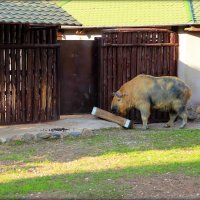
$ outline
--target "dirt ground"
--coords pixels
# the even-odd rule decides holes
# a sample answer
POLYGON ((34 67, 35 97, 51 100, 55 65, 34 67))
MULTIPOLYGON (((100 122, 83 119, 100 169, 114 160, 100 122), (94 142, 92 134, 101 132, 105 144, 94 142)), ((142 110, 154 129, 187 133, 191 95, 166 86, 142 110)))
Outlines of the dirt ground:
POLYGON ((191 177, 183 175, 176 175, 168 173, 163 175, 148 177, 137 177, 131 180, 122 180, 118 183, 127 185, 132 186, 130 190, 127 191, 127 195, 122 198, 125 199, 200 199, 200 177, 191 177))
MULTIPOLYGON (((178 174, 167 173, 162 175, 156 175, 148 177, 137 176, 129 179, 124 178, 119 180, 110 180, 115 184, 127 185, 129 189, 127 190, 125 195, 120 198, 125 199, 200 199, 200 177, 194 177, 178 174)), ((38 150, 34 153, 38 158, 43 157, 45 151, 45 156, 50 158, 55 161, 60 162, 68 162, 80 158, 80 157, 88 155, 91 151, 90 147, 85 148, 85 149, 78 145, 79 146, 66 145, 66 143, 61 140, 55 141, 42 141, 37 143, 27 144, 22 145, 15 151, 20 152, 26 151, 27 146, 38 150)), ((75 196, 67 196, 67 194, 62 192, 58 193, 57 191, 49 194, 46 192, 33 193, 25 197, 25 199, 59 199, 76 199, 78 198, 75 196)), ((8 163, 5 161, 1 161, 0 164, 6 165, 16 165, 15 161, 8 161, 8 163)), ((8 146, 6 145, 1 146, 1 151, 7 151, 8 146)))
MULTIPOLYGON (((162 175, 156 175, 148 177, 137 176, 132 178, 116 180, 115 184, 127 185, 129 189, 127 190, 125 195, 120 198, 123 199, 196 199, 200 200, 200 176, 194 177, 178 174, 167 173, 162 175)), ((91 151, 90 147, 85 148, 85 149, 78 145, 75 149, 74 146, 66 145, 61 139, 56 141, 44 141, 33 143, 21 145, 20 148, 15 150, 21 152, 26 151, 27 145, 31 148, 37 149, 36 154, 38 158, 44 156, 43 152, 46 152, 46 157, 49 157, 53 160, 59 162, 68 162, 89 154, 87 153, 91 151)), ((67 196, 67 194, 62 192, 56 192, 58 191, 49 193, 45 192, 33 193, 25 197, 25 199, 76 199, 79 197, 73 196, 67 196)), ((196 129, 200 129, 200 120, 188 123, 187 128, 196 129)), ((0 165, 17 165, 17 162, 9 160, 7 164, 6 161, 0 161, 0 165)), ((163 124, 150 124, 150 128, 156 129, 158 128, 162 128, 163 124)), ((1 145, 1 151, 7 151, 8 145, 1 145)), ((175 122, 175 130, 180 123, 181 122, 175 122)), ((137 128, 141 129, 141 125, 137 125, 137 128)), ((142 129, 140 133, 144 133, 142 129)))
MULTIPOLYGON (((131 180, 126 180, 122 179, 116 183, 131 186, 127 192, 126 190, 126 195, 122 196, 121 199, 138 199, 147 200, 153 199, 176 200, 183 200, 187 199, 198 200, 200 199, 200 177, 192 177, 181 175, 167 174, 157 176, 149 177, 136 177, 131 180)), ((34 193, 23 198, 27 200, 34 199, 80 199, 76 196, 67 194, 61 191, 62 192, 52 192, 49 194, 48 192, 40 193, 34 193)))

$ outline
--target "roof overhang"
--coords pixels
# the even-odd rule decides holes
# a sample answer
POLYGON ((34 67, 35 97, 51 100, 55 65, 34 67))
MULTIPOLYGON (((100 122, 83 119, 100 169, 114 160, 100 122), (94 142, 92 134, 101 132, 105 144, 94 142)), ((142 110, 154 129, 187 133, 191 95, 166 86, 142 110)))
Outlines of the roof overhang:
MULTIPOLYGON (((103 29, 124 28, 151 28, 168 27, 182 27, 193 26, 195 25, 193 23, 190 23, 186 24, 170 24, 154 25, 138 25, 122 26, 124 25, 120 26, 71 26, 61 25, 61 29, 103 29)), ((196 25, 200 25, 200 24, 195 24, 196 25)))

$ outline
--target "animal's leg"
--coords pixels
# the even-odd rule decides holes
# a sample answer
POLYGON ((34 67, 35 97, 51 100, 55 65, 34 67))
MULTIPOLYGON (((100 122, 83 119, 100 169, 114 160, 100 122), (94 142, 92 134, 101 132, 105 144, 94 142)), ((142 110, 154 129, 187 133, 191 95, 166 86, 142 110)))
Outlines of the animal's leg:
POLYGON ((148 104, 143 104, 142 108, 139 109, 140 111, 143 124, 143 129, 147 129, 148 127, 148 125, 147 125, 150 114, 150 105, 148 104))
POLYGON ((185 105, 184 105, 180 103, 176 108, 176 111, 179 117, 182 118, 182 122, 180 126, 180 128, 184 128, 187 123, 187 115, 185 105))
POLYGON ((166 128, 172 127, 177 116, 177 113, 175 112, 170 111, 169 114, 170 119, 169 120, 164 126, 166 128))
POLYGON ((186 126, 187 122, 187 115, 185 111, 181 112, 179 115, 182 119, 182 125, 181 123, 180 128, 184 128, 186 126))

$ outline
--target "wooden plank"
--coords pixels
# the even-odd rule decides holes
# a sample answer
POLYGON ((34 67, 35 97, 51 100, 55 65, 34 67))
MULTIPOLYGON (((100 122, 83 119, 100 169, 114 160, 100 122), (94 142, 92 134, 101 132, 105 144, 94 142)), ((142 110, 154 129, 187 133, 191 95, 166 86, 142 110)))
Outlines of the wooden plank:
MULTIPOLYGON (((175 44, 171 43, 140 43, 124 44, 125 43, 118 44, 114 44, 106 43, 102 46, 105 47, 113 46, 116 47, 127 47, 142 46, 140 47, 145 46, 151 46, 149 47, 154 46, 152 47, 156 46, 154 47, 159 46, 178 46, 178 43, 175 44)), ((140 34, 139 35, 141 38, 140 34)), ((1 44, 0 47, 1 49, 1 44)))
MULTIPOLYGON (((153 51, 152 55, 153 53, 152 66, 152 74, 150 75, 157 76, 158 76, 157 61, 158 57, 157 56, 156 47, 152 47, 152 53, 153 51)), ((152 33, 152 43, 156 44, 154 43, 156 43, 156 38, 157 40, 156 35, 158 33, 152 32, 152 33)))
MULTIPOLYGON (((122 49, 122 84, 124 84, 127 80, 126 75, 127 77, 127 70, 126 61, 127 53, 127 49, 128 48, 124 47, 122 49)), ((122 36, 122 42, 126 44, 127 42, 127 33, 124 33, 122 36)))
MULTIPOLYGON (((103 51, 103 78, 102 76, 103 80, 103 97, 102 108, 107 110, 108 108, 108 95, 107 86, 108 82, 107 78, 108 70, 108 62, 107 64, 108 56, 108 48, 104 48, 103 51)), ((104 43, 104 40, 103 41, 104 43)))
POLYGON ((0 44, 0 49, 12 49, 10 48, 19 49, 28 49, 32 48, 30 49, 37 48, 59 48, 60 46, 60 44, 0 44))
MULTIPOLYGON (((21 102, 21 89, 20 91, 21 85, 21 69, 20 54, 21 50, 19 49, 17 49, 16 52, 16 120, 17 122, 21 122, 22 120, 21 105, 22 107, 21 102)), ((22 25, 17 25, 16 36, 16 43, 20 44, 21 42, 21 29, 22 25)))
MULTIPOLYGON (((59 57, 58 53, 59 53, 58 49, 54 48, 53 51, 53 86, 52 103, 52 119, 54 120, 59 119, 59 109, 60 111, 59 105, 57 105, 60 100, 59 97, 60 97, 59 88, 57 84, 58 84, 59 79, 58 71, 60 66, 59 65, 59 60, 58 62, 59 57)), ((57 30, 56 28, 52 28, 52 43, 55 44, 57 43, 57 30)))
POLYGON ((104 72, 103 76, 104 74, 103 79, 103 98, 104 96, 103 103, 103 107, 101 107, 107 110, 108 108, 108 93, 107 89, 108 81, 107 77, 108 71, 107 56, 108 49, 106 49, 108 48, 104 49, 104 52, 103 56, 104 60, 103 65, 103 72, 104 72))
POLYGON ((56 101, 57 107, 57 119, 60 119, 60 79, 61 81, 60 76, 60 70, 59 72, 61 64, 60 61, 60 48, 56 48, 58 49, 55 49, 56 53, 56 67, 57 75, 56 73, 57 77, 56 82, 57 91, 56 89, 57 95, 57 99, 56 97, 57 103, 56 101))
POLYGON ((22 103, 22 108, 21 106, 22 114, 22 122, 26 122, 26 105, 27 107, 26 100, 26 76, 27 68, 26 70, 27 64, 27 51, 26 49, 22 49, 22 78, 21 87, 22 103))
MULTIPOLYGON (((108 86, 107 88, 108 92, 107 96, 108 94, 107 99, 108 97, 107 102, 108 100, 107 110, 111 111, 110 110, 110 106, 109 106, 111 102, 112 98, 113 88, 113 72, 112 63, 113 59, 112 54, 112 47, 108 47, 108 57, 107 64, 108 62, 107 67, 108 67, 107 82, 108 86)), ((108 36, 108 42, 112 42, 112 36, 110 33, 108 36)))
MULTIPOLYGON (((112 54, 113 60, 112 64, 113 74, 113 91, 111 92, 115 92, 120 88, 117 88, 117 49, 118 48, 114 47, 112 49, 112 54)), ((117 39, 117 35, 115 32, 113 35, 113 43, 114 43, 118 42, 116 41, 117 39)))
MULTIPOLYGON (((122 46, 119 45, 117 51, 117 68, 118 66, 117 75, 118 83, 117 88, 120 88, 123 83, 123 59, 122 61, 123 57, 123 51, 122 46)), ((118 33, 118 41, 117 39, 118 44, 121 44, 123 40, 122 39, 123 35, 122 33, 118 33)))
MULTIPOLYGON (((16 122, 16 83, 17 85, 16 78, 16 51, 15 49, 11 49, 11 89, 12 93, 10 94, 12 94, 11 101, 11 106, 12 118, 12 122, 16 122)), ((11 28, 11 43, 16 43, 16 25, 12 25, 11 28)))
MULTIPOLYGON (((52 116, 52 63, 53 65, 52 60, 53 53, 52 55, 52 50, 48 49, 47 50, 47 98, 48 96, 47 101, 47 120, 51 120, 52 116)), ((52 42, 52 34, 51 30, 48 30, 48 35, 47 42, 50 43, 52 42)))
POLYGON ((103 108, 104 104, 104 48, 102 48, 103 42, 103 38, 100 38, 99 44, 100 46, 99 45, 100 51, 100 71, 99 86, 99 104, 100 108, 103 108))
POLYGON ((57 42, 57 28, 52 28, 52 44, 56 44, 57 42))
MULTIPOLYGON (((4 55, 5 51, 4 49, 0 49, 0 123, 4 123, 5 121, 5 77, 4 79, 5 75, 5 59, 4 55)), ((0 43, 1 45, 4 41, 4 25, 2 24, 0 24, 0 43)))
POLYGON ((48 48, 47 51, 47 98, 48 96, 47 101, 47 120, 51 120, 52 110, 52 53, 48 48))
MULTIPOLYGON (((11 121, 11 93, 10 76, 10 51, 11 50, 7 49, 5 51, 5 63, 6 79, 6 123, 10 123, 11 121)), ((7 24, 5 27, 5 43, 10 43, 10 25, 7 24)))
MULTIPOLYGON (((170 62, 171 60, 170 65, 170 67, 169 72, 171 76, 176 76, 177 74, 176 70, 177 68, 176 64, 177 66, 176 60, 177 62, 176 49, 178 47, 174 46, 170 48, 170 62)), ((177 42, 176 39, 176 35, 175 33, 171 33, 170 36, 170 42, 171 42, 175 44, 177 42)))
MULTIPOLYGON (((163 73, 163 47, 159 47, 158 50, 158 73, 160 77, 163 73)), ((161 44, 164 39, 163 38, 163 34, 161 31, 158 36, 158 42, 161 42, 161 44)))
MULTIPOLYGON (((127 59, 126 66, 127 64, 126 68, 127 70, 126 77, 128 82, 131 78, 131 47, 128 47, 127 50, 127 59)), ((131 43, 131 33, 128 33, 127 38, 127 43, 131 43)))
MULTIPOLYGON (((34 52, 34 56, 35 54, 34 59, 34 100, 33 98, 34 103, 33 116, 33 121, 35 122, 39 121, 40 117, 40 97, 39 93, 40 83, 40 67, 41 69, 40 62, 40 51, 39 49, 35 49, 34 52)), ((37 31, 39 30, 35 31, 35 42, 38 43, 39 43, 39 31, 37 31)))
MULTIPOLYGON (((137 75, 140 74, 141 74, 141 69, 142 71, 141 67, 142 55, 142 50, 141 46, 138 46, 137 49, 137 73, 136 71, 137 75)), ((141 32, 139 32, 138 35, 138 43, 142 42, 141 41, 141 32)))
MULTIPOLYGON (((151 74, 151 70, 152 66, 151 63, 152 57, 151 52, 152 54, 151 49, 153 47, 147 47, 149 46, 145 47, 146 49, 146 74, 150 74, 149 75, 151 74)), ((151 33, 147 32, 146 39, 146 43, 148 44, 152 42, 151 39, 151 33)))
POLYGON ((114 122, 126 128, 134 128, 134 126, 131 120, 118 116, 115 115, 111 113, 96 107, 95 108, 94 106, 91 114, 103 119, 113 122, 114 122))
MULTIPOLYGON (((177 76, 177 71, 178 59, 178 55, 179 49, 178 51, 178 46, 175 45, 174 48, 174 52, 175 50, 174 55, 174 60, 173 58, 175 66, 174 72, 174 76, 177 76)), ((178 34, 176 33, 174 33, 175 37, 175 42, 178 43, 178 34)))
MULTIPOLYGON (((43 48, 42 50, 41 48, 41 54, 40 52, 41 56, 40 55, 41 63, 41 121, 45 121, 46 119, 46 110, 47 104, 46 106, 47 100, 47 50, 43 48)), ((42 42, 45 43, 46 43, 46 32, 44 29, 42 32, 42 42)))
MULTIPOLYGON (((131 78, 134 78, 136 76, 137 72, 137 46, 133 46, 132 48, 131 46, 131 78)), ((131 43, 136 43, 137 41, 137 33, 131 33, 132 37, 131 39, 131 43)))
POLYGON ((146 48, 148 47, 142 47, 142 61, 141 59, 142 63, 142 73, 147 74, 147 53, 146 48))
MULTIPOLYGON (((22 122, 25 123, 27 118, 27 95, 26 97, 27 93, 26 91, 27 83, 27 67, 28 63, 27 60, 28 62, 27 53, 28 55, 27 49, 23 49, 21 50, 22 52, 22 73, 21 71, 22 75, 21 88, 21 92, 22 100, 21 98, 22 104, 21 110, 22 112, 22 122)), ((24 44, 28 42, 28 33, 27 28, 24 24, 22 27, 22 35, 21 37, 24 44)))
POLYGON ((57 64, 56 60, 57 58, 56 53, 56 49, 53 49, 53 57, 52 64, 53 62, 52 69, 53 67, 52 72, 53 81, 52 90, 52 118, 53 120, 57 119, 57 69, 56 62, 57 64))
POLYGON ((26 86, 27 90, 26 100, 27 102, 27 112, 26 114, 27 118, 27 122, 28 122, 32 121, 33 111, 32 105, 33 103, 32 98, 33 96, 32 91, 33 73, 33 51, 32 49, 28 49, 27 52, 27 88, 26 86))
POLYGON ((30 30, 30 44, 34 44, 34 34, 35 30, 30 30))

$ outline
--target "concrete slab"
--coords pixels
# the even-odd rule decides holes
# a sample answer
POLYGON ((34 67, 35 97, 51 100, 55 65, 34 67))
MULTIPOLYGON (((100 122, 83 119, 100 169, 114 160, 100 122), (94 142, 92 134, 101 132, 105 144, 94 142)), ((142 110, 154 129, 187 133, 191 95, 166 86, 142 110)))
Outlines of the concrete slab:
MULTIPOLYGON (((14 136, 20 136, 26 134, 32 134, 36 136, 39 133, 43 132, 47 132, 53 129, 68 129, 69 131, 80 132, 84 129, 88 129, 95 130, 105 128, 118 128, 122 127, 117 124, 100 119, 95 117, 95 116, 89 114, 86 114, 82 115, 65 115, 61 116, 61 119, 56 121, 39 123, 31 124, 11 125, 7 126, 0 126, 0 141, 5 141, 10 138, 14 136)), ((195 122, 189 122, 186 127, 186 128, 193 129, 200 129, 200 122, 199 120, 195 122)), ((162 129, 164 125, 164 123, 157 123, 155 124, 149 124, 149 128, 152 129, 162 129)), ((180 124, 180 121, 175 123, 174 127, 168 129, 168 130, 173 129, 178 129, 180 124)), ((142 124, 136 124, 136 128, 142 128, 142 124)))
POLYGON ((65 115, 61 116, 61 119, 56 121, 31 124, 10 125, 0 126, 0 138, 3 138, 3 140, 6 138, 10 138, 15 135, 23 135, 27 133, 35 134, 35 135, 39 133, 40 132, 58 128, 62 129, 62 128, 71 130, 72 131, 83 130, 81 129, 87 128, 93 130, 105 128, 119 128, 120 126, 114 123, 103 120, 97 118, 92 115, 87 114, 85 115, 65 115))

